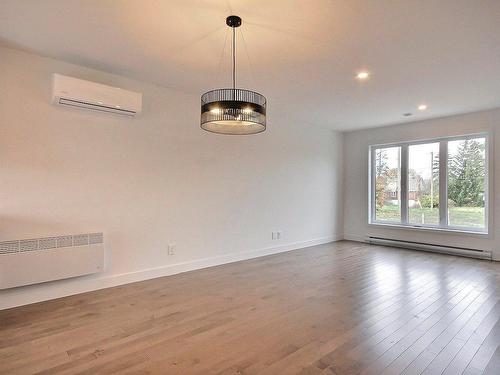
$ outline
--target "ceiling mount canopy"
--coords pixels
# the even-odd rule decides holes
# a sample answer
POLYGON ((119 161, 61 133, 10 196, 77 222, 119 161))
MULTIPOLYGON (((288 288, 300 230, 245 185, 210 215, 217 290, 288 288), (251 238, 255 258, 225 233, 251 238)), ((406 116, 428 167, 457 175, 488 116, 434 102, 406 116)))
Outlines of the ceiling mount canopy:
POLYGON ((227 26, 234 28, 241 26, 242 22, 242 20, 239 16, 233 15, 226 17, 226 22, 227 26))
POLYGON ((236 88, 236 48, 235 29, 243 24, 241 18, 235 15, 232 15, 226 18, 226 24, 232 28, 232 88, 227 88, 212 90, 205 93, 201 96, 201 128, 207 131, 221 134, 238 135, 244 135, 260 133, 266 130, 266 98, 261 94, 248 90, 236 88))

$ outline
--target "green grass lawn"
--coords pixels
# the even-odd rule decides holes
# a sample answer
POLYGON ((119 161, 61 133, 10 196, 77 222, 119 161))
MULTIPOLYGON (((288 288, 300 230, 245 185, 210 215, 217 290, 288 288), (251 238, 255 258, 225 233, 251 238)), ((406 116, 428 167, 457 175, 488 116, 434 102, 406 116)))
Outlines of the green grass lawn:
MULTIPOLYGON (((449 223, 451 226, 455 226, 475 228, 480 228, 484 227, 485 220, 484 215, 484 207, 449 207, 449 223)), ((409 208, 409 222, 415 224, 439 224, 439 209, 437 208, 432 209, 428 208, 409 208)), ((395 222, 400 222, 400 214, 398 206, 385 206, 381 208, 377 208, 376 216, 377 220, 395 222)))

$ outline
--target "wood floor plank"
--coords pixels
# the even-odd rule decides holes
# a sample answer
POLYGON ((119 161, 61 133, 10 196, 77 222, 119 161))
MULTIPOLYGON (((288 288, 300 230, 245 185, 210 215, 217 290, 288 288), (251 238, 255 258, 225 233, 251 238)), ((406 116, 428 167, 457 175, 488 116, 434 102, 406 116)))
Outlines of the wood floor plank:
POLYGON ((342 241, 270 256, 82 294, 8 310, 0 311, 0 374, 242 374, 282 374, 323 375, 427 373, 466 374, 494 373, 499 362, 500 326, 500 263, 489 262, 444 255, 342 241))
POLYGON ((360 367, 363 361, 355 359, 361 357, 372 348, 402 327, 404 327, 409 320, 430 315, 439 309, 443 309, 443 306, 458 295, 463 295, 465 285, 467 285, 466 278, 457 283, 452 283, 448 285, 450 288, 444 296, 441 292, 436 294, 441 297, 436 299, 434 293, 429 299, 429 295, 411 310, 403 310, 403 314, 391 316, 391 323, 382 327, 378 324, 381 329, 371 330, 370 336, 363 335, 360 341, 351 339, 342 347, 329 354, 328 356, 321 358, 320 362, 334 367, 339 372, 353 371, 352 365, 360 367))
POLYGON ((497 320, 495 325, 481 345, 479 349, 475 354, 473 358, 469 364, 467 368, 478 370, 482 372, 487 366, 499 345, 500 341, 500 322, 498 314, 497 316, 497 320))
MULTIPOLYGON (((494 326, 498 323, 500 314, 500 304, 496 304, 495 309, 490 312, 476 329, 461 349, 447 367, 443 373, 447 375, 459 374, 465 371, 476 354, 481 347, 484 341, 491 331, 494 326)), ((500 342, 499 338, 496 343, 500 342)))
POLYGON ((500 367, 500 344, 497 348, 484 372, 485 375, 497 375, 499 371, 500 367))
MULTIPOLYGON (((418 374, 423 372, 431 362, 436 361, 440 364, 432 365, 442 367, 442 371, 449 363, 463 347, 482 321, 498 303, 499 296, 490 297, 467 323, 454 338, 448 341, 450 335, 448 331, 441 335, 433 342, 429 344, 421 340, 413 345, 395 361, 389 367, 383 374, 398 373, 394 371, 390 368, 399 369, 405 368, 403 374, 418 374)), ((434 371, 439 372, 436 368, 434 371)))

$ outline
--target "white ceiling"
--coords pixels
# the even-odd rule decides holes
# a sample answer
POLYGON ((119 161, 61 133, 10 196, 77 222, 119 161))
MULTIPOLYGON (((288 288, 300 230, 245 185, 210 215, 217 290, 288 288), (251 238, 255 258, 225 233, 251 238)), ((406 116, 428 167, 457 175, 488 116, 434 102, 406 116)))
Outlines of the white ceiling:
POLYGON ((500 0, 342 0, 170 0, 0 0, 0 40, 6 44, 48 56, 198 94, 220 86, 228 86, 230 77, 229 38, 224 58, 220 64, 226 32, 225 17, 233 12, 243 18, 242 32, 248 49, 248 59, 240 34, 238 56, 239 85, 267 95, 270 113, 277 115, 287 112, 306 124, 348 130, 430 118, 491 108, 500 107, 500 0), (360 83, 353 78, 359 69, 368 69, 372 74, 370 81, 360 83), (419 112, 415 107, 424 102, 430 106, 426 112, 419 112), (413 116, 406 118, 401 115, 412 111, 413 116))

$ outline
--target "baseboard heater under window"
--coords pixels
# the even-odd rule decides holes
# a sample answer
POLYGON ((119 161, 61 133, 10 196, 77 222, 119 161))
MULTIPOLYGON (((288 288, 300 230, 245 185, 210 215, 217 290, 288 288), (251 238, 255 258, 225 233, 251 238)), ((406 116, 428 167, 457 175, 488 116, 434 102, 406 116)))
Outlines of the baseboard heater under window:
POLYGON ((397 240, 378 237, 367 237, 367 242, 371 244, 403 248, 433 252, 469 257, 483 259, 492 260, 492 253, 489 251, 449 246, 445 246, 433 244, 416 242, 397 240))
POLYGON ((104 242, 103 233, 80 234, 7 241, 0 242, 0 290, 33 284, 85 275, 100 272, 104 269, 104 242))

